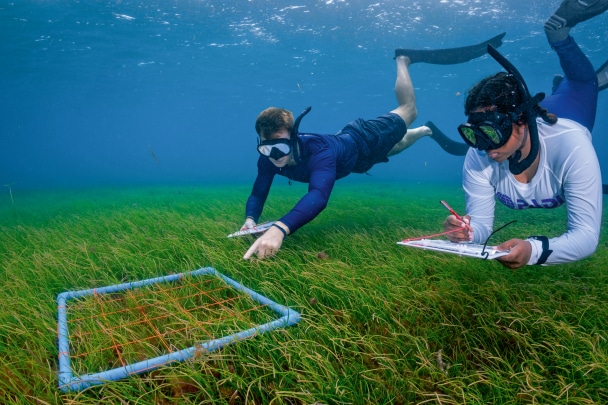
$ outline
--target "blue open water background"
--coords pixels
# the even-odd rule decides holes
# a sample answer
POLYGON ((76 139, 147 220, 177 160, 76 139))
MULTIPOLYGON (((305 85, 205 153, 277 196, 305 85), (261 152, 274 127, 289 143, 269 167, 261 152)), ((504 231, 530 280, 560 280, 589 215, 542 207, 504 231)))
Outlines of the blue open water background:
MULTIPOLYGON (((556 9, 560 1, 464 1, 442 0, 406 1, 301 1, 251 0, 247 1, 143 0, 102 1, 0 0, 0 184, 17 189, 177 184, 253 183, 257 158, 254 122, 258 112, 271 105, 291 109, 296 114, 310 104, 314 109, 302 122, 301 131, 333 134, 354 118, 373 118, 394 108, 394 48, 443 48, 479 43, 502 32, 508 33, 500 50, 521 70, 532 92, 550 92, 553 74, 561 72, 557 58, 546 42, 542 26, 547 17, 556 9)), ((464 120, 463 103, 467 88, 483 77, 501 69, 491 58, 486 57, 464 64, 449 66, 414 64, 411 70, 417 93, 419 117, 414 127, 431 119, 451 137, 457 139, 456 126, 464 120)), ((373 180, 396 182, 460 183, 462 158, 447 155, 431 139, 424 139, 386 164, 377 165, 371 172, 373 180)), ((572 34, 597 68, 608 57, 608 13, 574 28, 572 34)), ((594 140, 606 183, 608 176, 608 90, 600 94, 594 140)), ((345 182, 370 178, 352 174, 345 182)))

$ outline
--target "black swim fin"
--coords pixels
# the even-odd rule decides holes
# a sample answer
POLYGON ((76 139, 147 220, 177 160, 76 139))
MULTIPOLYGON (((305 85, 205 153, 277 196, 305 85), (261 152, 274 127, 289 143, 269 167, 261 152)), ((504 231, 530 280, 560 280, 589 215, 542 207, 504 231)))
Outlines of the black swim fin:
POLYGON ((596 70, 596 72, 598 79, 598 91, 601 91, 607 88, 608 88, 608 59, 601 67, 596 70))
POLYGON ((441 148, 448 153, 454 155, 458 156, 462 156, 466 155, 467 151, 469 150, 469 146, 467 144, 454 141, 446 136, 439 128, 435 126, 433 122, 429 121, 424 124, 424 125, 430 128, 432 132, 431 138, 436 141, 441 148))
POLYGON ((564 78, 565 77, 559 74, 555 74, 552 83, 552 94, 554 94, 560 85, 564 78))
POLYGON ((608 184, 603 184, 603 194, 608 194, 608 184))
POLYGON ((462 47, 431 50, 399 49, 395 49, 395 57, 402 56, 406 56, 410 58, 411 63, 423 63, 447 65, 463 63, 482 56, 487 53, 487 45, 489 44, 497 48, 502 44, 502 39, 506 33, 502 33, 480 44, 462 47))

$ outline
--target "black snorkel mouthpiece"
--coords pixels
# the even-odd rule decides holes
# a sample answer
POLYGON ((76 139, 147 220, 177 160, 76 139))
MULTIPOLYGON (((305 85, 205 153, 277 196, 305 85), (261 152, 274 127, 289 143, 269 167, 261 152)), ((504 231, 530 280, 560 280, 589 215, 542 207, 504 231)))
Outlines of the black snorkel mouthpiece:
POLYGON ((302 119, 311 111, 312 107, 308 106, 302 113, 300 113, 294 121, 294 125, 290 134, 291 145, 293 153, 294 158, 298 163, 299 159, 298 136, 299 126, 302 119))
POLYGON ((545 93, 539 93, 532 97, 522 76, 512 63, 510 62, 491 45, 488 44, 487 49, 488 53, 511 75, 515 78, 520 91, 524 97, 524 102, 514 112, 517 114, 525 113, 529 130, 531 145, 530 151, 527 157, 520 161, 521 157, 521 153, 518 149, 513 156, 509 158, 509 169, 512 174, 516 175, 520 174, 532 165, 539 152, 539 145, 538 130, 536 118, 542 114, 541 109, 538 103, 544 99, 545 93))

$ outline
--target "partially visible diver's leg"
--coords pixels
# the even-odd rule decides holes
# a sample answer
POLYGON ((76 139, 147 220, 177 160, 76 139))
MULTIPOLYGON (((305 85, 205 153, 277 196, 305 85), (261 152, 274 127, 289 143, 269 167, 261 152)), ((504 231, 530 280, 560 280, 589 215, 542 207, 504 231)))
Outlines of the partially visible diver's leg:
POLYGON ((408 129, 417 116, 416 100, 415 93, 409 70, 410 61, 408 57, 402 56, 395 57, 397 71, 397 75, 395 85, 395 93, 398 104, 398 107, 390 112, 398 114, 404 121, 408 129))
POLYGON ((399 106, 391 112, 400 116, 406 124, 406 131, 402 138, 391 148, 387 155, 389 157, 399 153, 406 149, 424 135, 419 133, 416 129, 409 128, 417 116, 417 112, 415 92, 409 71, 410 59, 406 56, 403 55, 395 57, 397 71, 397 75, 395 85, 395 95, 399 106))
POLYGON ((566 78, 573 81, 592 83, 597 83, 597 75, 591 63, 587 57, 582 51, 574 39, 570 35, 566 40, 551 44, 552 47, 556 52, 559 58, 560 64, 564 73, 566 78))
POLYGON ((596 115, 598 92, 597 75, 590 62, 571 36, 567 36, 566 40, 551 44, 558 56, 565 75, 551 96, 546 97, 542 102, 542 106, 559 117, 571 119, 578 122, 592 131, 596 115))
POLYGON ((423 63, 449 65, 466 62, 484 55, 487 53, 487 45, 490 44, 497 48, 502 44, 502 39, 506 33, 502 33, 490 39, 479 44, 469 46, 453 48, 430 50, 406 49, 399 48, 395 50, 395 59, 399 56, 406 56, 410 59, 410 63, 423 63))
POLYGON ((602 13, 608 9, 608 0, 564 0, 558 9, 545 23, 544 28, 549 43, 558 55, 565 77, 561 80, 554 78, 553 94, 545 99, 541 104, 547 109, 560 117, 572 119, 587 127, 590 131, 593 129, 597 106, 598 76, 591 63, 569 34, 571 28, 580 22, 587 20, 602 13))
MULTIPOLYGON (((608 87, 608 59, 602 66, 598 68, 595 72, 597 76, 598 84, 598 92, 604 90, 608 87)), ((563 75, 557 74, 553 77, 552 89, 552 93, 555 93, 564 77, 563 75)))
POLYGON ((393 146, 393 148, 388 152, 387 157, 389 157, 397 154, 408 148, 421 138, 432 134, 430 129, 426 126, 423 126, 415 128, 409 128, 403 138, 393 146))

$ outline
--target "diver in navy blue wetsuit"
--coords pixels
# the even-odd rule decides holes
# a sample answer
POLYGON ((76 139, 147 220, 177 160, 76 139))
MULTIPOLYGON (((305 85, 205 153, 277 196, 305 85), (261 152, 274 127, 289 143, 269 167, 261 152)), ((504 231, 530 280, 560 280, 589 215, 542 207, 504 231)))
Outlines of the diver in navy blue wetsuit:
MULTIPOLYGON (((261 259, 274 255, 281 246, 284 238, 315 218, 327 205, 335 181, 352 173, 364 173, 380 162, 387 162, 389 157, 401 152, 423 137, 432 135, 428 126, 408 129, 417 116, 415 95, 409 72, 409 63, 422 62, 440 64, 450 64, 449 58, 456 58, 452 63, 460 63, 486 54, 488 44, 500 46, 503 33, 481 44, 466 47, 438 50, 418 50, 396 49, 395 54, 397 73, 395 88, 398 107, 387 114, 371 120, 358 119, 348 124, 336 135, 323 135, 298 132, 299 121, 310 109, 305 110, 295 121, 292 113, 286 109, 271 107, 261 112, 256 121, 256 131, 259 136, 258 151, 260 155, 257 166, 258 174, 246 206, 246 220, 242 230, 255 226, 261 214, 275 175, 280 175, 296 181, 309 183, 308 191, 294 207, 256 240, 243 257, 248 260, 254 253, 261 259)), ((438 143, 443 140, 433 137, 438 143)))
POLYGON ((407 130, 417 115, 414 91, 408 68, 410 61, 406 56, 396 57, 397 75, 395 90, 399 106, 388 114, 369 121, 360 119, 349 123, 338 135, 299 134, 294 130, 294 120, 291 111, 272 107, 263 111, 257 118, 256 129, 260 137, 258 150, 261 155, 258 161, 258 174, 246 206, 247 218, 243 228, 254 227, 260 215, 275 175, 279 174, 293 180, 309 183, 308 192, 292 209, 255 241, 243 258, 248 259, 255 253, 261 259, 275 254, 280 247, 285 237, 313 219, 326 207, 335 181, 353 172, 365 174, 375 163, 388 161, 388 157, 404 150, 421 137, 431 133, 426 127, 407 130))

